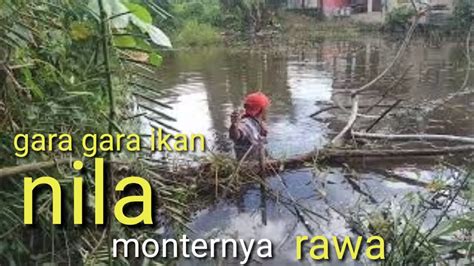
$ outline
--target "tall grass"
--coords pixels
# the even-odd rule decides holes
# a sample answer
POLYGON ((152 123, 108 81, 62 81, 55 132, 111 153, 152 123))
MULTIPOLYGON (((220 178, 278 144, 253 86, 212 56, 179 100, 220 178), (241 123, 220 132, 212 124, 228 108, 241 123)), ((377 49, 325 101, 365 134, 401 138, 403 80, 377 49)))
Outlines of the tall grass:
POLYGON ((180 45, 185 46, 206 46, 213 45, 217 44, 221 42, 221 37, 216 28, 215 28, 208 24, 200 23, 196 20, 192 20, 186 22, 176 38, 176 42, 180 45))

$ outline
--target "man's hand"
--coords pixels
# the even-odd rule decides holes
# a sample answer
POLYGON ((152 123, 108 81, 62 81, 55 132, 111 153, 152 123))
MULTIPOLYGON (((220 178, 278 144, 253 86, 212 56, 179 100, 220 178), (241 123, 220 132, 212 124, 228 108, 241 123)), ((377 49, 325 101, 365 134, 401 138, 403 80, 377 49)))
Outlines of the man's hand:
POLYGON ((232 112, 232 113, 230 117, 231 117, 231 124, 234 125, 239 123, 241 119, 241 112, 239 111, 236 111, 232 112))

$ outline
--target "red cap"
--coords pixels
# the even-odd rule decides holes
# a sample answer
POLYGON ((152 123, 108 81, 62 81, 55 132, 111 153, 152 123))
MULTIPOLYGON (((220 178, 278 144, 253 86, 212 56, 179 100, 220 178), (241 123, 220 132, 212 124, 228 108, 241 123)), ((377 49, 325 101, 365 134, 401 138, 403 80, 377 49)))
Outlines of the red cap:
POLYGON ((258 115, 270 105, 270 101, 268 97, 264 94, 260 92, 256 92, 250 94, 246 96, 245 101, 245 106, 246 114, 254 117, 258 115))

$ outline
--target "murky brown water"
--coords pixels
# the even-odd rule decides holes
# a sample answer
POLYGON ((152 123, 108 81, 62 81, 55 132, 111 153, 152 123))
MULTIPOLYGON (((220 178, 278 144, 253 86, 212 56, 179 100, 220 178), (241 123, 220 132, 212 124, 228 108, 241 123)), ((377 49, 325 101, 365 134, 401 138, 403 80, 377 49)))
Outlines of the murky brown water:
MULTIPOLYGON (((231 152, 231 145, 227 136, 230 113, 241 106, 241 100, 249 91, 262 90, 270 96, 273 102, 269 115, 269 136, 268 149, 271 155, 279 158, 303 153, 323 146, 341 127, 347 116, 338 112, 329 112, 321 115, 316 121, 309 116, 327 104, 336 101, 347 104, 347 98, 341 90, 354 88, 375 77, 389 62, 397 48, 397 43, 389 40, 367 38, 363 40, 354 41, 321 43, 314 49, 302 52, 293 52, 289 49, 281 50, 228 50, 224 49, 186 50, 174 52, 165 58, 165 65, 160 74, 164 92, 163 101, 174 107, 170 114, 178 120, 173 126, 187 133, 203 133, 207 135, 210 149, 231 152)), ((310 168, 281 174, 289 189, 284 189, 278 178, 269 178, 268 184, 283 195, 289 193, 300 203, 321 216, 307 221, 315 234, 343 236, 352 234, 341 214, 354 211, 362 204, 369 206, 384 202, 397 201, 410 192, 422 190, 417 187, 388 180, 370 170, 361 170, 359 185, 371 198, 356 191, 343 176, 347 172, 342 168, 333 168, 326 171, 314 171, 310 168)), ((262 198, 258 187, 249 187, 238 200, 223 200, 196 213, 190 226, 195 232, 194 237, 270 238, 274 242, 276 259, 263 263, 267 265, 283 265, 295 262, 294 235, 309 234, 306 227, 284 206, 269 198, 265 199, 266 205, 267 225, 262 225, 262 198), (278 245, 286 239, 286 244, 278 245)), ((400 74, 406 66, 411 65, 405 82, 382 103, 391 103, 396 98, 404 99, 402 103, 423 102, 447 96, 460 88, 465 72, 464 46, 457 43, 447 43, 438 48, 425 47, 422 41, 416 41, 410 47, 402 65, 396 73, 400 74)), ((474 132, 473 99, 472 95, 452 99, 446 108, 437 108, 432 111, 410 110, 390 116, 373 130, 389 130, 394 133, 407 132, 419 132, 446 133, 472 136, 474 132)), ((447 169, 430 165, 421 166, 414 162, 408 162, 390 169, 400 174, 429 181, 438 176, 447 176, 447 169)), ((361 105, 373 103, 379 97, 367 95, 361 105)), ((385 90, 390 82, 389 75, 383 84, 375 87, 380 91, 385 90)), ((184 261, 180 264, 203 265, 203 261, 184 261)), ((384 109, 375 109, 369 115, 378 115, 384 109)), ((372 165, 365 165, 365 169, 371 169, 372 165)), ((473 84, 472 77, 468 84, 473 84)))

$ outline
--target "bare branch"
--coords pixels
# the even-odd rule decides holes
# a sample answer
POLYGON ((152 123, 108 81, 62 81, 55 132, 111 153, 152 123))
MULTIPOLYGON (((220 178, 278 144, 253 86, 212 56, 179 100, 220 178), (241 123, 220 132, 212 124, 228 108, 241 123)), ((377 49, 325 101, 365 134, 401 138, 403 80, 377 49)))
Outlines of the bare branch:
POLYGON ((343 144, 344 139, 349 131, 350 131, 357 118, 358 112, 358 104, 359 96, 355 94, 352 98, 352 109, 351 114, 348 121, 346 125, 343 129, 331 142, 331 144, 335 146, 339 146, 343 144))
POLYGON ((375 139, 383 140, 404 141, 413 141, 411 140, 420 141, 435 141, 458 142, 471 144, 474 144, 474 138, 457 136, 447 135, 425 134, 407 134, 403 135, 387 134, 369 133, 363 132, 352 132, 352 136, 356 138, 375 139))
POLYGON ((358 89, 354 90, 351 95, 355 95, 360 93, 366 90, 371 87, 375 84, 381 79, 394 67, 405 51, 410 41, 418 23, 421 14, 417 14, 414 19, 412 24, 407 33, 405 39, 404 39, 402 44, 396 54, 394 58, 388 66, 375 78, 369 82, 358 89))

